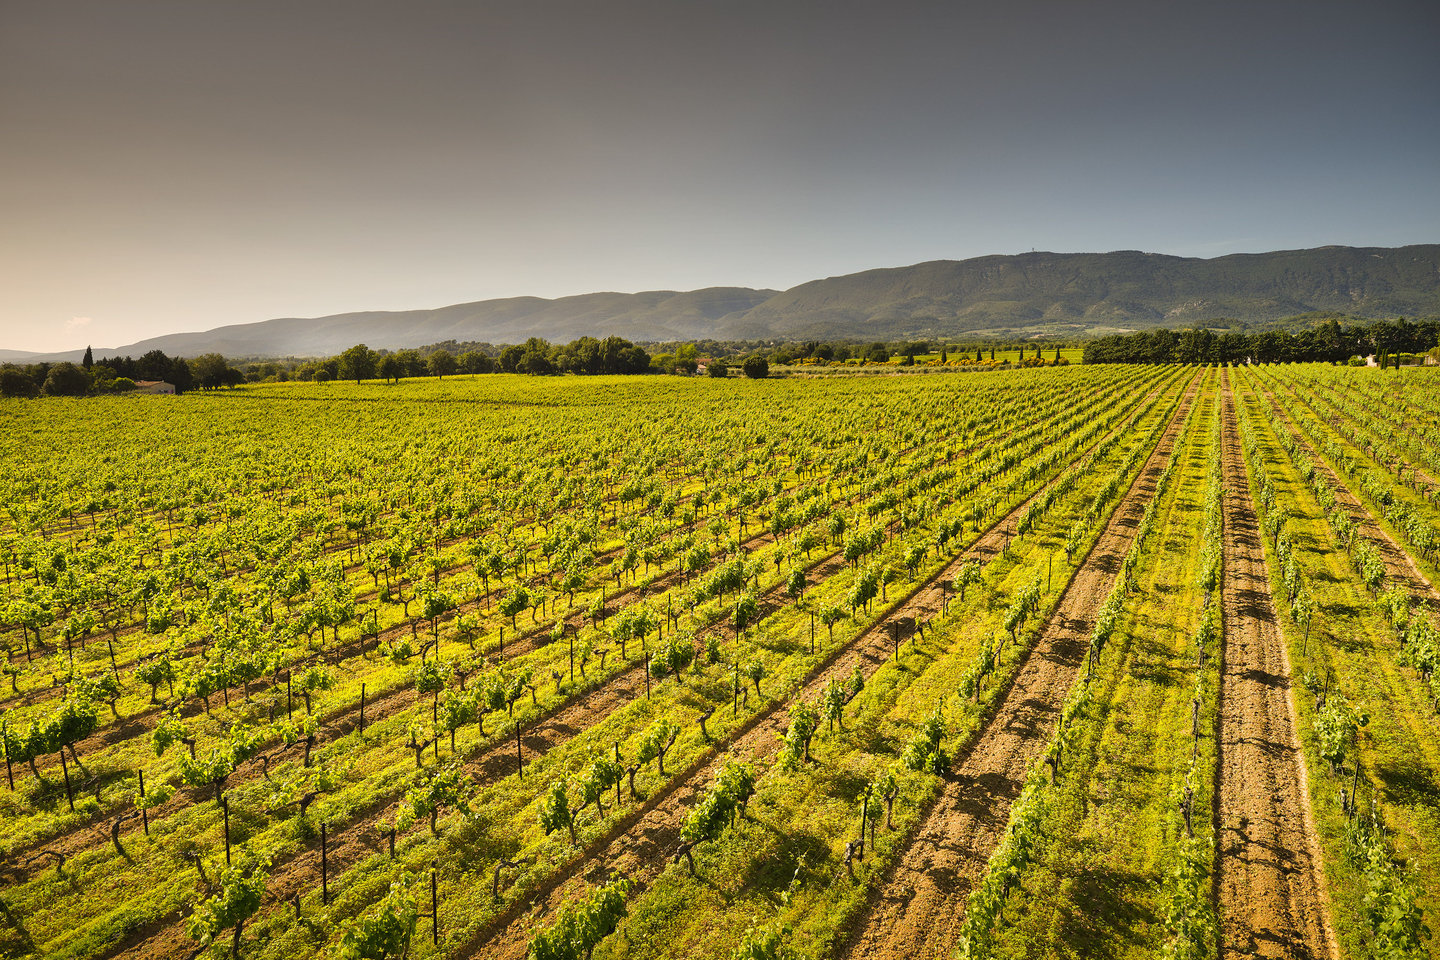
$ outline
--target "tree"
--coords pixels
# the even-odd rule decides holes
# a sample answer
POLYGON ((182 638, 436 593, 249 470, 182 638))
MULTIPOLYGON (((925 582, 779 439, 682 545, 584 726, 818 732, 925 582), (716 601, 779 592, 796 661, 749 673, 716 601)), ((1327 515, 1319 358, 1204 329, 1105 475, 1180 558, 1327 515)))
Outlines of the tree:
POLYGON ((89 391, 90 381, 85 371, 74 363, 60 362, 51 367, 42 388, 44 394, 50 396, 83 396, 89 391))
POLYGON ((211 352, 189 360, 189 364, 193 376, 203 389, 213 390, 224 384, 226 377, 226 372, 230 369, 227 361, 221 354, 211 352))
POLYGON ((401 362, 392 354, 387 354, 378 360, 377 371, 380 378, 386 381, 398 381, 404 372, 401 362))
POLYGON ((457 361, 460 371, 467 374, 485 374, 493 372, 495 368, 495 361, 487 355, 478 351, 467 351, 459 356, 457 361))
POLYGON ((890 357, 890 352, 886 344, 880 342, 876 342, 869 345, 865 353, 865 360, 878 363, 887 363, 890 357))
POLYGON ((454 374, 459 366, 456 359, 452 354, 444 350, 437 350, 427 358, 427 367, 430 374, 441 379, 448 374, 454 374))
POLYGON ((7 368, 0 372, 0 396, 11 398, 31 398, 38 395, 39 389, 33 380, 22 371, 12 368, 7 368))
POLYGON ((516 372, 537 376, 544 376, 551 375, 556 372, 556 368, 547 353, 539 351, 526 351, 522 356, 516 367, 516 372))
POLYGON ((714 378, 724 378, 728 376, 729 370, 727 364, 718 360, 712 360, 707 366, 706 372, 707 376, 714 378))
POLYGON ((92 369, 94 363, 93 354, 91 346, 87 345, 82 361, 82 366, 84 370, 88 372, 92 369))
POLYGON ((498 363, 502 372, 509 373, 516 373, 521 360, 525 355, 525 347, 514 345, 505 348, 500 354, 498 363))
POLYGON ((376 369, 376 360, 375 355, 365 344, 361 343, 351 347, 342 353, 339 359, 338 372, 339 376, 344 379, 353 379, 358 385, 362 380, 374 378, 376 369))
POLYGON ((425 375, 427 371, 425 360, 416 349, 409 348, 395 351, 393 355, 398 365, 398 376, 404 378, 412 378, 425 375))
POLYGON ((763 356, 756 354, 745 359, 742 365, 742 370, 746 378, 759 379, 768 377, 769 369, 769 363, 763 356))
POLYGON ((225 867, 218 878, 219 892, 197 905, 187 925, 190 936, 200 942, 202 948, 207 947, 227 928, 233 928, 232 957, 238 958, 244 923, 259 910, 264 895, 267 873, 257 865, 247 877, 242 870, 225 867))

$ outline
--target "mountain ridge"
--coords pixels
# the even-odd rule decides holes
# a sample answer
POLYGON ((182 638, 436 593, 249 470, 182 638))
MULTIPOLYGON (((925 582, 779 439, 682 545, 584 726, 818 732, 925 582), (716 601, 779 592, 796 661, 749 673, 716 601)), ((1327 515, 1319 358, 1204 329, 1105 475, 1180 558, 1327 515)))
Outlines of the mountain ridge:
MULTIPOLYGON (((1217 317, 1262 321, 1314 312, 1336 312, 1363 317, 1440 315, 1440 243, 1388 248, 1332 246, 1192 259, 1130 250, 1095 253, 1032 252, 878 268, 809 281, 783 291, 737 287, 712 287, 689 291, 598 292, 558 298, 510 297, 415 310, 350 312, 315 318, 282 318, 158 336, 119 347, 96 349, 96 355, 139 355, 153 348, 184 357, 214 351, 233 357, 318 356, 334 354, 360 341, 378 349, 396 349, 452 340, 515 343, 534 335, 563 342, 582 336, 621 336, 631 340, 874 338, 1053 334, 1079 336, 1145 326, 1183 327, 1217 317)), ((0 351, 0 360, 76 359, 82 351, 24 355, 19 351, 0 351)))

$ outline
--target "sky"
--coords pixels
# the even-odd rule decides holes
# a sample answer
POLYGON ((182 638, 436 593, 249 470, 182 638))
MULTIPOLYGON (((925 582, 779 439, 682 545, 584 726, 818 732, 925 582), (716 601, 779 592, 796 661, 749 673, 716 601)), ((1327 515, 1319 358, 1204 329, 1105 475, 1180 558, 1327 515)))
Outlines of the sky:
POLYGON ((1056 0, 852 3, 716 0, 645 2, 270 0, 0 0, 0 348, 42 351, 124 345, 149 336, 282 317, 428 307, 505 296, 736 286, 775 288, 876 267, 1028 251, 1088 252, 1127 249, 1197 257, 1336 244, 1378 246, 1440 242, 1440 3, 1253 0, 1182 4, 1056 0))

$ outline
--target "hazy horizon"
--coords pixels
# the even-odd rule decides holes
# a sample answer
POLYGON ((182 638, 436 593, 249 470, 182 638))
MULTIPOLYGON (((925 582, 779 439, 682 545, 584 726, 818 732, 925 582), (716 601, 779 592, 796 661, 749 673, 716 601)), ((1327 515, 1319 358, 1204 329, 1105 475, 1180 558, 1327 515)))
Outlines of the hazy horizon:
POLYGON ((0 237, 0 348, 41 351, 118 346, 156 335, 278 318, 431 307, 501 297, 733 286, 780 288, 859 270, 992 254, 1123 250, 1201 257, 1331 245, 1392 246, 1435 241, 1440 215, 1440 112, 1433 107, 1440 71, 1428 48, 1440 29, 1440 10, 1420 2, 1219 4, 1189 10, 1126 2, 1093 7, 1038 0, 992 8, 910 3, 877 8, 845 4, 377 4, 7 3, 0 15, 0 118, 11 135, 0 165, 5 228, 0 237))

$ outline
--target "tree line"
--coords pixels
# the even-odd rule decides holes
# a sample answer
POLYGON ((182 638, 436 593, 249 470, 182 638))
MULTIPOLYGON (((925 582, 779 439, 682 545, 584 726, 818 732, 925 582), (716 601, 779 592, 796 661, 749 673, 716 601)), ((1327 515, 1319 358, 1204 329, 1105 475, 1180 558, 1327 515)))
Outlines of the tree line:
MULTIPOLYGON (((408 377, 465 374, 514 373, 529 375, 628 375, 654 373, 695 374, 700 368, 700 358, 695 344, 682 344, 672 353, 652 354, 624 338, 613 336, 602 339, 585 336, 565 344, 553 344, 542 338, 532 337, 523 344, 504 346, 495 357, 474 348, 457 356, 445 349, 436 349, 426 355, 412 348, 395 352, 374 351, 364 344, 357 344, 336 357, 317 362, 309 369, 303 367, 295 373, 297 379, 362 381, 372 379, 394 381, 408 377)), ((743 375, 754 378, 768 376, 769 363, 763 355, 753 353, 738 364, 743 375)), ((706 373, 711 376, 728 376, 730 366, 722 361, 707 359, 706 373)))
MULTIPOLYGON (((360 343, 337 355, 298 363, 275 360, 234 365, 217 352, 190 358, 170 357, 156 349, 137 359, 126 356, 96 360, 88 347, 83 361, 0 366, 0 396, 13 397, 102 395, 134 391, 137 381, 162 381, 174 385, 176 392, 234 386, 249 382, 296 380, 318 382, 379 379, 387 381, 429 376, 440 378, 454 374, 518 373, 532 375, 576 374, 581 375, 663 373, 695 374, 701 361, 695 344, 682 344, 672 352, 652 356, 644 349, 621 337, 594 338, 585 336, 566 344, 553 344, 541 338, 531 338, 523 344, 500 347, 493 356, 482 349, 468 349, 458 355, 444 348, 427 351, 411 348, 396 351, 374 350, 360 343)), ((767 377, 769 364, 763 354, 752 353, 737 364, 746 377, 767 377)), ((708 360, 709 376, 727 376, 731 368, 724 361, 708 360)))
POLYGON ((137 381, 161 381, 173 385, 179 394, 193 389, 213 389, 245 383, 246 376, 219 353, 209 353, 193 358, 168 357, 162 350, 151 350, 137 359, 127 356, 95 360, 88 346, 81 362, 46 362, 22 365, 6 364, 0 368, 0 396, 10 397, 59 396, 80 396, 128 392, 135 389, 137 381))
MULTIPOLYGON (((162 381, 174 385, 177 393, 260 382, 366 380, 379 379, 387 381, 458 374, 518 373, 531 375, 666 374, 728 376, 733 372, 752 378, 768 377, 771 365, 806 361, 843 362, 857 358, 882 364, 898 356, 902 366, 915 363, 915 357, 939 350, 943 362, 947 350, 958 356, 974 351, 978 362, 983 352, 979 347, 925 341, 863 342, 814 340, 783 342, 705 340, 651 344, 649 350, 618 336, 599 338, 586 336, 561 345, 536 337, 516 345, 448 342, 427 347, 386 350, 359 344, 331 357, 230 360, 215 352, 192 358, 171 357, 155 349, 138 358, 122 355, 95 360, 89 347, 82 363, 50 362, 0 365, 0 396, 11 397, 104 395, 132 391, 137 381, 162 381)), ((993 360, 997 345, 987 347, 993 360)))
POLYGON ((394 352, 374 351, 362 342, 327 361, 321 361, 313 379, 337 379, 361 381, 369 379, 392 381, 415 376, 443 377, 454 373, 483 374, 497 372, 543 375, 562 373, 581 374, 631 374, 652 372, 650 354, 622 337, 600 339, 583 337, 564 345, 553 344, 542 338, 532 337, 523 344, 507 346, 495 357, 478 350, 467 351, 457 356, 444 349, 437 349, 426 355, 412 349, 394 352))
POLYGON ((1232 331, 1218 333, 1204 327, 1181 331, 1162 329, 1098 338, 1085 346, 1084 363, 1220 363, 1349 362, 1352 358, 1375 355, 1384 365, 1402 354, 1422 353, 1440 346, 1440 320, 1414 322, 1403 318, 1369 324, 1343 325, 1332 319, 1296 334, 1282 329, 1247 333, 1232 331))

